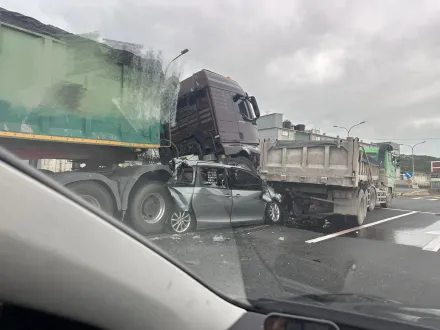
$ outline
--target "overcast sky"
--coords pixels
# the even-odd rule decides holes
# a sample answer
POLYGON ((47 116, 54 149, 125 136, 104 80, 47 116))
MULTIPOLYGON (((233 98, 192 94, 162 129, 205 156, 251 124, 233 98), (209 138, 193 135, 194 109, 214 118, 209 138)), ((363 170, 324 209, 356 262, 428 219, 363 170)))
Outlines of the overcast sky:
MULTIPOLYGON (((387 0, 346 0, 294 0, 273 2, 265 0, 86 0, 0 0, 0 7, 19 12, 75 33, 99 31, 103 37, 144 44, 148 48, 163 51, 164 59, 169 60, 185 48, 191 49, 180 61, 183 77, 204 68, 226 75, 238 81, 248 93, 256 96, 263 112, 280 112, 295 124, 304 123, 310 128, 318 128, 329 135, 344 135, 344 131, 333 128, 333 125, 349 126, 363 120, 365 124, 354 129, 352 134, 364 139, 389 139, 400 143, 413 144, 427 139, 427 143, 416 148, 416 154, 440 155, 440 1, 387 0)), ((410 149, 403 147, 401 152, 408 153, 410 149)))

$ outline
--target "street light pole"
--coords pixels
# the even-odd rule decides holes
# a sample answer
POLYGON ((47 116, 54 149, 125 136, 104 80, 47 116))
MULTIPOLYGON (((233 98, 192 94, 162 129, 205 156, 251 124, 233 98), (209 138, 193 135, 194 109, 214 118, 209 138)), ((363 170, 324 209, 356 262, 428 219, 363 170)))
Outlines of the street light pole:
POLYGON ((365 121, 363 121, 361 122, 356 124, 352 126, 348 129, 346 127, 338 126, 334 125, 333 127, 337 128, 341 128, 346 130, 347 132, 347 137, 351 136, 350 135, 350 132, 352 129, 353 128, 360 125, 365 123, 365 121))
POLYGON ((401 144, 401 145, 410 147, 412 151, 412 171, 414 177, 415 169, 414 152, 414 148, 419 145, 427 142, 425 141, 412 145, 405 144, 401 144))
POLYGON ((186 48, 182 50, 179 55, 178 55, 169 62, 164 72, 165 72, 165 77, 167 72, 167 71, 170 65, 177 59, 183 55, 187 53, 188 53, 189 49, 186 48))

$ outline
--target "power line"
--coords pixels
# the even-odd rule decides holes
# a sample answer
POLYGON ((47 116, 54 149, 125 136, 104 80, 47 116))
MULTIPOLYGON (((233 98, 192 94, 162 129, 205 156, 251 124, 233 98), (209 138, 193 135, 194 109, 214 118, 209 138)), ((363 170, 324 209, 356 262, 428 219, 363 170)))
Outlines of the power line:
POLYGON ((410 141, 419 140, 440 140, 440 137, 425 137, 407 138, 369 138, 363 137, 358 139, 367 140, 383 140, 387 141, 400 140, 406 140, 410 141))

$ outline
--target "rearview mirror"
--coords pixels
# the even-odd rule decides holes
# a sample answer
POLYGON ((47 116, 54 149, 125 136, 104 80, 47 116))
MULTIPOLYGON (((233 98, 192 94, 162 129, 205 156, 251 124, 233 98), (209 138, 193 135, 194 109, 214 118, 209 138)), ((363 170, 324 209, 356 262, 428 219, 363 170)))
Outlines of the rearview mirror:
POLYGON ((260 111, 256 98, 254 96, 250 96, 252 97, 249 97, 249 102, 251 103, 254 110, 254 111, 256 118, 259 118, 260 116, 260 111))

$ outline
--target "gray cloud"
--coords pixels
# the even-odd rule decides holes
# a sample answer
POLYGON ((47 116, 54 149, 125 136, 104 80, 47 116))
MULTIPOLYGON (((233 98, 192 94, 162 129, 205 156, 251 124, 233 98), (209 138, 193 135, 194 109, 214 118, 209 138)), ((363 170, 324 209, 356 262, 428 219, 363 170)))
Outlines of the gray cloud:
MULTIPOLYGON (((357 128, 355 134, 363 138, 406 138, 401 143, 413 143, 427 137, 440 137, 440 2, 395 0, 383 1, 324 1, 306 0, 272 4, 268 1, 211 1, 207 0, 169 1, 165 4, 157 0, 83 0, 75 2, 60 0, 37 0, 30 6, 25 0, 0 0, 0 6, 25 13, 43 21, 80 33, 98 30, 105 37, 143 44, 148 48, 161 49, 167 61, 184 48, 190 48, 190 52, 180 61, 184 77, 203 67, 230 76, 258 98, 261 107, 268 111, 281 112, 294 123, 305 123, 331 134, 343 134, 333 128, 334 124, 346 126, 366 119, 366 124, 357 128)), ((439 140, 431 140, 418 148, 418 152, 440 156, 439 140)))

